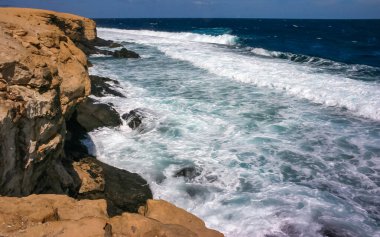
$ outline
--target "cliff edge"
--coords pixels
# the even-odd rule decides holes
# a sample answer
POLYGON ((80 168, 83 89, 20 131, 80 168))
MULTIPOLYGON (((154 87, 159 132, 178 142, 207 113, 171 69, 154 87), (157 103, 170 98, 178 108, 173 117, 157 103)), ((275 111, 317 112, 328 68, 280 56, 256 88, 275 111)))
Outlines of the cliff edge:
MULTIPOLYGON (((88 62, 85 53, 99 52, 94 43, 106 44, 110 43, 96 37, 96 24, 92 20, 74 15, 34 9, 0 8, 0 236, 160 236, 164 237, 195 236, 224 236, 219 232, 207 229, 203 221, 191 214, 164 201, 148 200, 152 195, 146 181, 138 175, 105 164, 88 155, 79 140, 86 132, 77 121, 78 107, 93 106, 87 98, 91 92, 91 83, 87 68, 88 62), (71 197, 82 199, 77 201, 71 197)), ((102 106, 97 105, 98 111, 102 106)))

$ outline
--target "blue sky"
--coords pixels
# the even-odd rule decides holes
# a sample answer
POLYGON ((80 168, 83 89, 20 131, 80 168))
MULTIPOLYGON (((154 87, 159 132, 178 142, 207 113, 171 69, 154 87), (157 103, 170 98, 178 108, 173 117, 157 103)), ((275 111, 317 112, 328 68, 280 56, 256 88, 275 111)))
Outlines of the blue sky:
POLYGON ((27 7, 40 8, 73 13, 89 17, 122 17, 126 18, 143 17, 197 17, 208 18, 217 17, 240 18, 373 18, 380 19, 380 0, 0 0, 0 5, 7 6, 27 7))

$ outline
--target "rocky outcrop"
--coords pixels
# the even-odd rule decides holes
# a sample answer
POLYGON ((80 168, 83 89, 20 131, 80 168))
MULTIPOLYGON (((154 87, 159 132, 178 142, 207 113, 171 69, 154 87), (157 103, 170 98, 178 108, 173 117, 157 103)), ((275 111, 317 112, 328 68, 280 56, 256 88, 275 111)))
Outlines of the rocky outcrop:
POLYGON ((164 201, 158 200, 150 200, 147 205, 140 208, 142 214, 123 213, 122 215, 111 218, 107 215, 107 203, 103 200, 84 200, 78 201, 66 196, 54 195, 32 195, 24 198, 6 197, 0 197, 0 236, 23 236, 27 237, 42 236, 66 236, 70 237, 119 236, 123 236, 168 237, 219 237, 223 235, 218 232, 208 229, 204 225, 203 221, 181 209, 164 201))
POLYGON ((136 174, 107 165, 90 156, 85 145, 81 145, 81 140, 87 138, 87 132, 102 126, 118 126, 121 122, 119 114, 109 105, 100 104, 88 97, 93 86, 100 85, 97 92, 102 96, 109 93, 117 93, 109 88, 105 89, 107 83, 102 85, 106 79, 96 77, 97 82, 91 83, 87 70, 88 64, 87 58, 81 49, 92 51, 95 43, 111 46, 109 42, 96 37, 95 23, 91 20, 73 15, 41 10, 5 8, 0 8, 0 236, 176 236, 218 236, 222 234, 207 229, 202 221, 185 211, 163 201, 156 201, 149 205, 145 205, 147 199, 153 196, 146 181, 136 174), (42 193, 66 194, 82 200, 79 201, 63 195, 46 195, 42 193), (139 210, 141 214, 126 213, 125 211, 134 212, 139 210), (168 212, 176 215, 169 216, 168 212), (170 218, 178 219, 173 222, 170 218), (40 194, 28 196, 33 193, 40 194))
POLYGON ((87 59, 84 53, 76 47, 75 43, 91 41, 96 37, 95 24, 92 20, 72 15, 39 10, 25 9, 1 8, 0 13, 0 156, 0 195, 26 195, 32 193, 52 192, 57 193, 69 193, 76 189, 78 185, 65 169, 61 161, 64 156, 63 143, 66 135, 65 120, 71 116, 77 104, 83 101, 90 92, 90 82, 87 70, 87 59))

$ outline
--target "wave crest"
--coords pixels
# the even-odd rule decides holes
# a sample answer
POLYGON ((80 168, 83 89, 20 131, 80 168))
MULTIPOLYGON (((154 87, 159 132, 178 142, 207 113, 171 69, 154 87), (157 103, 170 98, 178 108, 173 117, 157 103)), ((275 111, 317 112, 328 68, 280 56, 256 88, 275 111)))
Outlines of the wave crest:
POLYGON ((159 31, 141 30, 126 30, 110 28, 97 28, 103 32, 116 33, 124 33, 128 34, 149 37, 153 37, 169 39, 181 41, 197 42, 202 43, 206 43, 226 45, 234 45, 238 42, 238 37, 233 35, 228 34, 216 35, 211 35, 194 33, 186 32, 163 32, 159 31))

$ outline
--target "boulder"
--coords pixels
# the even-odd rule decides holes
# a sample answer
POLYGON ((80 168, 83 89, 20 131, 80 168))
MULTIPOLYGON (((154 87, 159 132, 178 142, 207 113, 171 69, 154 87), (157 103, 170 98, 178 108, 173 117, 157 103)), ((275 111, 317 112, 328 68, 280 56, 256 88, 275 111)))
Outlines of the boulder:
POLYGON ((128 113, 123 114, 122 117, 126 122, 129 127, 139 133, 144 133, 148 132, 152 130, 156 127, 157 123, 157 115, 155 112, 145 108, 137 108, 132 110, 128 113))
POLYGON ((140 56, 136 53, 132 51, 125 49, 127 48, 123 48, 120 50, 114 51, 113 53, 113 57, 120 58, 140 58, 140 56))
POLYGON ((183 168, 175 173, 174 176, 175 177, 185 177, 183 178, 187 181, 190 181, 194 179, 196 177, 200 175, 202 171, 200 168, 191 166, 192 167, 187 167, 183 168))
POLYGON ((112 127, 121 126, 122 122, 118 113, 111 105, 98 102, 98 101, 92 98, 87 98, 84 102, 79 105, 77 109, 77 115, 76 119, 79 124, 88 132, 100 127, 112 127))

